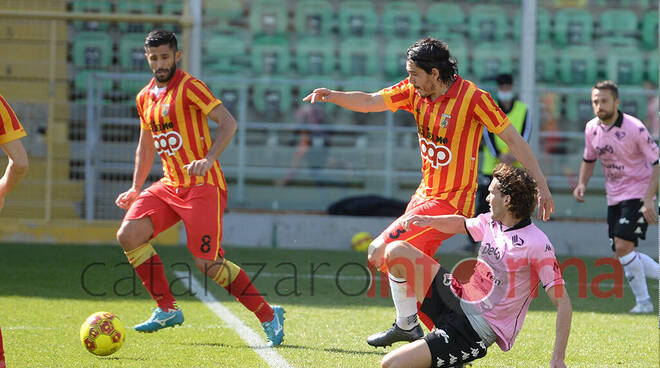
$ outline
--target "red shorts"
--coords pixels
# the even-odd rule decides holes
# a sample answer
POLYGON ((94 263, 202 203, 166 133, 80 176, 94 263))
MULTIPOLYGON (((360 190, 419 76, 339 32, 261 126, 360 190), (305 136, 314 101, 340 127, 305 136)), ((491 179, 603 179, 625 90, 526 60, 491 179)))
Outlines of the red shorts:
POLYGON ((423 227, 411 226, 410 230, 406 231, 402 225, 403 220, 407 219, 410 215, 426 215, 430 216, 443 215, 460 214, 458 210, 444 200, 432 200, 420 198, 415 195, 413 195, 406 209, 405 213, 396 220, 380 234, 379 239, 383 240, 386 244, 398 240, 406 241, 432 258, 443 241, 453 235, 444 233, 430 227, 421 228, 423 227))
POLYGON ((200 258, 214 260, 219 256, 224 256, 224 251, 221 246, 222 236, 222 219, 227 200, 227 191, 210 184, 205 184, 184 188, 175 188, 156 182, 142 192, 126 213, 123 221, 139 219, 149 215, 154 227, 152 238, 182 220, 186 230, 188 247, 193 256, 200 258))

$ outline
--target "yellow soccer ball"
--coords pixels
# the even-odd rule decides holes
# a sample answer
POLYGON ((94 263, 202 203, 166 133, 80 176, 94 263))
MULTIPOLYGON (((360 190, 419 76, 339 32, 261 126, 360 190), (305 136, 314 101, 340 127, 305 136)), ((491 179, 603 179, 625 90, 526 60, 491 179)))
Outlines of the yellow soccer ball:
POLYGON ((363 252, 367 251, 368 247, 373 240, 372 236, 367 232, 357 232, 352 238, 351 244, 353 249, 357 251, 361 251, 363 252))
POLYGON ((125 333, 123 324, 114 314, 107 312, 96 312, 88 317, 82 325, 80 331, 80 339, 83 345, 90 353, 101 356, 106 356, 112 354, 120 349, 124 342, 125 338, 125 333))

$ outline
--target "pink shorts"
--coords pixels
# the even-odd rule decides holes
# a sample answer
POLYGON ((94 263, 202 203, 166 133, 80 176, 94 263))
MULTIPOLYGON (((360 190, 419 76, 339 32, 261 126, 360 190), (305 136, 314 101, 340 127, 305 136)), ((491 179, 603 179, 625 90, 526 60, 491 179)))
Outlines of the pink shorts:
POLYGON ((216 186, 209 184, 205 184, 183 188, 175 188, 156 182, 142 192, 126 213, 123 221, 139 219, 149 215, 154 227, 152 238, 182 220, 186 230, 188 247, 193 256, 200 258, 214 260, 219 256, 223 257, 224 251, 221 246, 222 236, 222 219, 227 200, 227 192, 216 186))
POLYGON ((398 240, 406 241, 432 258, 443 241, 454 234, 445 234, 431 227, 420 228, 422 227, 411 226, 411 230, 406 231, 403 227, 401 223, 411 215, 426 215, 430 216, 443 215, 460 214, 459 211, 447 202, 443 200, 423 199, 413 195, 406 209, 405 213, 396 220, 380 234, 379 238, 383 240, 386 244, 398 240))

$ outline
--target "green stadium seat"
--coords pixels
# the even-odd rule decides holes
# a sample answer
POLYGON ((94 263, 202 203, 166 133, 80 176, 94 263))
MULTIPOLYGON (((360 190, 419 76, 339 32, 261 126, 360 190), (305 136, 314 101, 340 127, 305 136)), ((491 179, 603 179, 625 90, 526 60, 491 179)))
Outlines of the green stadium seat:
POLYGON ((342 37, 359 37, 370 36, 375 33, 378 22, 378 18, 376 11, 372 2, 367 0, 347 0, 341 2, 338 9, 338 16, 339 32, 342 37))
MULTIPOLYGON (((180 0, 167 0, 162 4, 161 13, 164 15, 176 15, 180 16, 183 12, 183 6, 180 0)), ((181 28, 179 24, 164 24, 160 26, 164 29, 169 30, 176 33, 179 33, 181 28)))
POLYGON ((433 2, 428 8, 426 15, 426 26, 428 33, 439 35, 440 40, 445 35, 452 33, 460 33, 465 32, 466 28, 465 19, 465 15, 462 9, 458 4, 441 2, 433 2))
MULTIPOLYGON (((116 6, 116 12, 124 14, 147 14, 152 15, 156 14, 156 8, 155 3, 148 1, 120 0, 116 6)), ((123 32, 130 32, 145 33, 150 31, 154 28, 152 23, 134 23, 118 22, 119 29, 123 32)))
POLYGON ((322 0, 301 0, 296 4, 294 22, 295 28, 297 33, 302 36, 322 36, 329 35, 331 31, 334 11, 333 7, 328 1, 322 0))
POLYGON ((488 42, 495 41, 500 41, 504 39, 508 32, 508 15, 504 8, 496 5, 474 5, 471 10, 468 22, 469 26, 468 32, 471 39, 477 41, 484 41, 488 42))
POLYGON ((631 10, 623 9, 611 9, 603 12, 599 17, 600 29, 600 36, 607 36, 611 37, 614 36, 635 38, 638 33, 638 21, 636 13, 631 10))
POLYGON ((296 49, 296 60, 298 73, 305 75, 322 75, 333 74, 335 67, 335 41, 330 37, 306 37, 299 40, 296 49))
POLYGON ((575 126, 584 127, 584 124, 595 116, 592 109, 590 90, 593 85, 575 86, 577 87, 585 87, 585 92, 575 92, 566 94, 565 112, 568 123, 571 126, 575 126))
MULTIPOLYGON (((536 26, 537 30, 537 37, 536 39, 538 43, 546 43, 550 41, 551 30, 551 16, 550 12, 546 9, 539 6, 537 9, 537 22, 536 26)), ((522 26, 521 17, 521 11, 517 10, 514 16, 513 23, 513 29, 512 29, 515 40, 520 41, 521 37, 521 30, 522 26)))
POLYGON ((546 44, 536 45, 536 65, 535 69, 537 82, 553 82, 556 78, 557 61, 556 63, 557 55, 555 49, 552 45, 546 44))
POLYGON ((247 90, 247 86, 243 84, 235 82, 230 83, 226 82, 209 82, 208 86, 213 95, 221 100, 223 104, 230 112, 234 117, 238 119, 238 114, 240 110, 240 101, 241 95, 240 91, 241 87, 246 88, 246 93, 245 98, 248 99, 247 90))
POLYGON ((588 84, 595 83, 597 78, 597 62, 594 50, 588 46, 573 46, 561 51, 559 58, 559 75, 561 82, 569 84, 588 84))
POLYGON ((278 117, 291 112, 292 96, 291 85, 274 82, 267 80, 256 82, 254 86, 254 98, 252 99, 256 111, 266 115, 271 118, 278 117))
POLYGON ((237 35, 219 34, 212 34, 204 38, 202 59, 205 70, 213 72, 228 73, 234 73, 244 71, 249 65, 249 59, 247 56, 247 49, 248 41, 237 35))
POLYGON ((649 56, 647 61, 646 78, 650 81, 656 85, 658 85, 658 75, 659 71, 658 60, 658 54, 657 50, 649 53, 649 56))
POLYGON ((128 98, 129 102, 134 104, 135 98, 138 92, 143 88, 149 83, 151 76, 144 74, 134 74, 140 76, 140 79, 123 79, 119 80, 119 91, 123 93, 128 98))
POLYGON ((340 72, 344 75, 349 76, 375 76, 378 72, 380 56, 379 48, 381 46, 371 38, 347 38, 340 42, 339 49, 340 72))
POLYGON ((565 8, 557 11, 554 18, 555 22, 554 29, 554 36, 556 41, 561 45, 581 45, 588 44, 592 41, 594 21, 591 12, 585 9, 569 8, 565 8))
POLYGON ((79 68, 93 69, 104 68, 108 67, 112 61, 112 39, 106 32, 84 31, 80 31, 73 40, 73 46, 72 53, 74 65, 79 68))
POLYGON ((409 1, 398 1, 394 2, 386 2, 383 14, 383 33, 389 38, 403 38, 407 39, 414 38, 419 38, 421 27, 421 14, 416 3, 409 1))
POLYGON ((142 34, 127 34, 122 36, 119 42, 119 64, 122 70, 126 71, 133 70, 145 70, 147 63, 145 56, 144 41, 146 37, 142 34))
MULTIPOLYGON (((94 72, 99 72, 92 70, 80 70, 75 73, 74 80, 74 87, 75 93, 80 94, 86 94, 88 90, 88 78, 90 74, 94 72)), ((109 79, 106 79, 101 82, 102 93, 107 94, 111 92, 113 87, 113 81, 109 79)), ((95 86, 98 82, 97 80, 95 86)))
POLYGON ((406 53, 409 46, 417 40, 398 39, 394 38, 387 42, 384 47, 384 72, 387 80, 400 80, 408 76, 405 68, 407 56, 406 53))
POLYGON ((249 23, 250 29, 254 35, 281 35, 286 33, 288 24, 288 19, 287 2, 278 0, 253 0, 250 9, 249 23))
POLYGON ((628 48, 626 49, 618 49, 614 52, 608 53, 606 57, 606 76, 620 85, 627 84, 638 84, 642 82, 644 70, 644 55, 638 48, 628 48))
MULTIPOLYGON (((73 12, 94 13, 111 13, 111 0, 74 0, 72 6, 73 12)), ((73 24, 75 29, 98 30, 105 30, 109 27, 107 22, 89 21, 84 22, 80 21, 74 21, 73 24)))
POLYGON ((468 40, 464 37, 456 34, 452 34, 444 38, 444 40, 449 47, 450 53, 458 62, 458 71, 461 76, 465 76, 468 72, 470 63, 468 55, 469 53, 468 40))
POLYGON ((649 7, 649 0, 590 0, 599 6, 611 8, 613 7, 618 8, 637 8, 645 10, 649 7))
POLYGON ((656 10, 645 13, 642 22, 642 40, 644 45, 649 49, 658 49, 658 11, 656 10))
POLYGON ((632 115, 643 121, 645 121, 647 117, 647 112, 648 100, 646 96, 642 95, 635 95, 623 92, 619 95, 620 102, 619 109, 623 112, 627 114, 632 115))
POLYGON ((481 82, 494 79, 499 73, 512 73, 512 59, 513 49, 510 44, 501 42, 499 43, 481 43, 473 47, 472 52, 472 68, 473 74, 477 80, 481 82))
POLYGON ((253 39, 252 47, 252 68, 254 72, 261 74, 287 74, 290 70, 290 49, 288 39, 282 36, 264 36, 253 39))
POLYGON ((639 43, 637 39, 632 37, 616 36, 606 36, 600 38, 595 41, 595 45, 597 49, 608 49, 631 48, 639 48, 639 43))
MULTIPOLYGON (((233 21, 239 21, 243 16, 243 5, 244 1, 228 0, 204 0, 204 13, 207 19, 217 21, 219 21, 221 25, 226 25, 233 21)), ((181 4, 181 0, 165 0, 169 2, 181 4)))

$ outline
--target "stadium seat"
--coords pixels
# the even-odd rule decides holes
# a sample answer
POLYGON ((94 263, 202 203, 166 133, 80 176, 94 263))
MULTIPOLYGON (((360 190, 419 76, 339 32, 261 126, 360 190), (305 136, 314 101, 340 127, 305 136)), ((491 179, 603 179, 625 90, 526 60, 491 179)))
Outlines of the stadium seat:
MULTIPOLYGON (((98 71, 90 70, 81 70, 76 72, 74 79, 74 87, 75 93, 80 94, 86 94, 88 90, 88 78, 90 74, 98 71)), ((106 79, 101 82, 102 87, 102 93, 107 94, 112 91, 113 81, 109 79, 106 79)), ((98 84, 98 81, 94 82, 98 84)))
POLYGON ((587 9, 565 8, 557 11, 555 15, 554 36, 556 41, 562 45, 583 45, 591 42, 593 34, 593 16, 587 9))
POLYGON ((499 43, 480 43, 473 47, 472 54, 472 68, 473 74, 477 80, 481 82, 494 79, 499 73, 512 73, 512 59, 513 49, 510 44, 501 42, 499 43))
POLYGON ((623 37, 636 38, 638 31, 638 21, 636 13, 631 10, 623 9, 611 9, 603 12, 599 17, 600 31, 599 33, 601 37, 605 36, 612 37, 616 36, 623 37))
POLYGON ((495 5, 474 5, 471 10, 468 22, 469 26, 468 32, 472 41, 484 41, 488 42, 497 41, 502 41, 508 32, 508 17, 507 13, 502 7, 495 5))
POLYGON ((656 10, 654 11, 650 11, 645 14, 642 21, 642 40, 644 45, 649 49, 658 49, 658 11, 656 10))
POLYGON ((231 83, 225 82, 209 82, 208 86, 213 95, 221 100, 224 105, 237 120, 239 118, 238 114, 240 109, 241 87, 246 89, 245 94, 246 92, 245 98, 248 98, 246 85, 241 86, 241 84, 235 82, 231 83))
POLYGON ((256 82, 254 86, 254 98, 252 99, 255 109, 260 113, 265 114, 269 117, 278 117, 291 111, 292 98, 291 85, 274 82, 267 80, 256 82))
POLYGON ((656 85, 658 85, 658 75, 659 71, 658 60, 658 54, 657 50, 649 53, 649 56, 647 61, 646 78, 650 81, 656 85))
POLYGON ((450 50, 450 54, 457 60, 458 64, 458 71, 461 76, 465 77, 469 70, 469 65, 470 65, 468 56, 469 52, 468 44, 469 44, 466 38, 462 36, 456 34, 452 34, 443 39, 448 45, 450 50))
POLYGON ((287 31, 288 19, 287 2, 276 0, 254 0, 251 5, 249 19, 250 29, 254 35, 279 35, 283 34, 287 31))
POLYGON ((625 84, 638 84, 642 82, 644 70, 644 55, 638 48, 628 48, 626 49, 619 49, 615 52, 608 53, 606 57, 606 76, 620 85, 625 84))
POLYGON ((306 37, 299 40, 296 49, 296 60, 298 73, 305 75, 325 75, 333 73, 335 68, 335 42, 333 38, 329 37, 306 37))
MULTIPOLYGON (((546 9, 542 7, 538 6, 537 9, 537 22, 536 26, 537 32, 537 37, 536 39, 538 43, 545 43, 549 42, 550 38, 551 30, 551 16, 550 12, 546 9)), ((513 25, 513 29, 512 29, 515 40, 519 41, 521 38, 521 11, 517 10, 514 16, 513 25)))
POLYGON ((597 62, 594 51, 591 47, 585 46, 573 46, 564 50, 560 53, 559 62, 559 75, 561 82, 569 84, 589 84, 596 82, 597 72, 597 62))
POLYGON ((204 69, 212 72, 231 73, 241 72, 246 69, 249 64, 249 60, 247 56, 247 52, 248 40, 241 39, 239 35, 213 34, 208 36, 204 37, 204 52, 202 57, 203 61, 204 69))
POLYGON ((552 45, 546 44, 536 45, 536 67, 535 69, 537 82, 553 82, 556 78, 556 72, 557 64, 556 60, 557 56, 555 49, 552 45))
MULTIPOLYGON (((243 16, 243 5, 244 1, 228 0, 204 0, 204 11, 207 19, 219 21, 221 25, 226 25, 235 20, 240 20, 243 16)), ((165 0, 171 2, 181 4, 181 0, 165 0)))
POLYGON ((418 38, 421 30, 421 14, 416 3, 409 1, 392 1, 385 4, 383 15, 383 34, 389 38, 403 38, 407 39, 414 38, 418 38))
POLYGON ((635 95, 626 93, 625 90, 620 92, 619 99, 620 97, 620 104, 619 109, 623 112, 627 114, 632 115, 643 121, 645 121, 647 117, 647 110, 648 100, 646 96, 642 95, 635 95))
POLYGON ((104 32, 86 31, 82 31, 77 34, 73 41, 73 51, 72 49, 73 62, 76 67, 89 69, 104 68, 108 67, 112 61, 112 38, 104 32))
POLYGON ((384 69, 386 80, 400 80, 406 77, 407 73, 405 68, 406 60, 406 53, 409 46, 416 40, 396 39, 391 39, 384 45, 384 69))
POLYGON ((145 36, 142 34, 127 34, 122 36, 119 42, 119 64, 122 70, 126 71, 133 70, 145 70, 147 63, 145 56, 144 42, 145 36))
MULTIPOLYGON (((133 104, 135 103, 135 97, 139 91, 149 83, 151 75, 143 74, 135 74, 140 76, 140 79, 132 79, 124 78, 119 80, 119 91, 127 97, 128 103, 133 104)), ((128 73, 124 75, 129 75, 128 73)))
MULTIPOLYGON (((156 13, 155 3, 148 1, 120 0, 116 6, 116 12, 126 14, 148 14, 152 15, 156 13)), ((132 32, 145 33, 153 29, 153 24, 149 23, 134 23, 118 22, 119 29, 123 32, 132 32)))
POLYGON ((646 10, 649 6, 649 0, 591 0, 596 4, 600 6, 610 8, 614 7, 621 8, 637 8, 646 10))
POLYGON ((376 11, 372 2, 367 0, 347 0, 341 2, 338 9, 338 16, 339 32, 342 37, 359 37, 370 36, 375 33, 378 22, 378 18, 376 11))
MULTIPOLYGON (((96 13, 111 13, 111 0, 74 0, 72 6, 73 12, 96 13)), ((73 24, 75 29, 98 30, 104 30, 108 28, 108 22, 88 21, 84 22, 80 21, 74 21, 73 24)))
POLYGON ((294 23, 296 31, 300 36, 320 36, 329 35, 331 31, 334 11, 333 7, 328 1, 322 0, 301 0, 297 2, 295 10, 294 23))
POLYGON ((584 127, 584 124, 595 116, 592 109, 590 90, 593 85, 584 85, 585 92, 575 92, 566 94, 565 113, 568 120, 568 124, 572 125, 576 124, 580 127, 584 127))
MULTIPOLYGON (((180 16, 183 12, 183 7, 181 1, 177 0, 165 0, 162 5, 161 12, 164 15, 178 15, 180 16)), ((160 26, 167 30, 174 31, 172 32, 179 33, 180 31, 180 25, 176 24, 164 24, 160 26)))
POLYGON ((339 47, 340 72, 344 75, 349 76, 373 76, 378 73, 380 54, 379 49, 381 45, 372 38, 348 38, 341 41, 339 47))
POLYGON ((443 39, 444 35, 452 33, 462 33, 466 31, 465 15, 462 9, 458 4, 445 2, 433 2, 428 8, 426 15, 426 26, 428 33, 437 35, 439 39, 443 39))
POLYGON ((252 68, 254 72, 261 74, 287 74, 290 70, 290 52, 288 39, 282 36, 264 36, 253 39, 252 47, 252 68))

